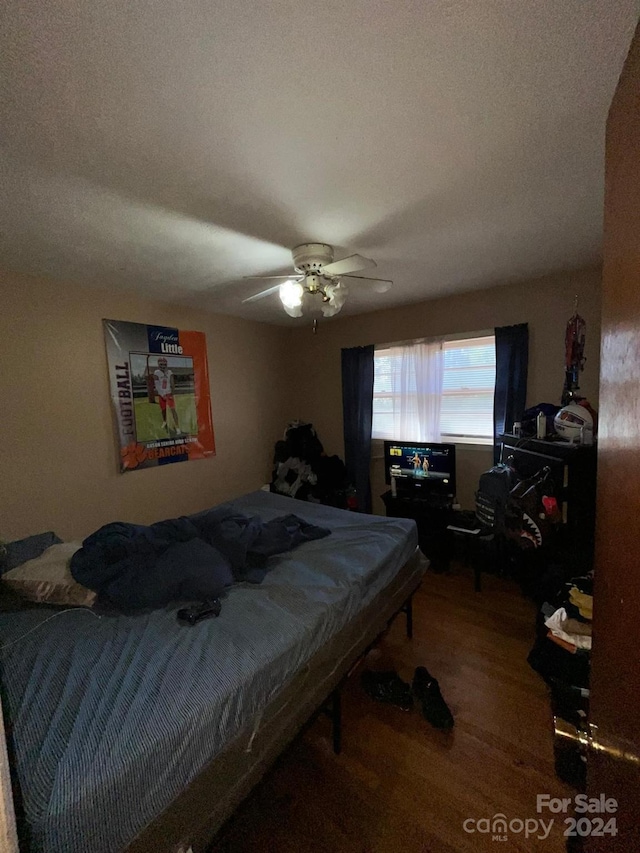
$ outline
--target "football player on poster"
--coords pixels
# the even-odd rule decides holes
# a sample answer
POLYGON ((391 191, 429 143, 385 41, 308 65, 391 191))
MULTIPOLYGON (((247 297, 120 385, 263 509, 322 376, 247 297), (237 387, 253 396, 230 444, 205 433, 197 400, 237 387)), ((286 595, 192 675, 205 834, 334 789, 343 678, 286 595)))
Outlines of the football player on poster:
POLYGON ((161 357, 158 360, 158 368, 153 372, 155 394, 158 400, 161 411, 163 423, 163 428, 168 434, 169 428, 167 421, 167 407, 171 411, 174 424, 175 434, 181 434, 174 396, 175 388, 175 378, 173 373, 168 367, 167 358, 161 357))

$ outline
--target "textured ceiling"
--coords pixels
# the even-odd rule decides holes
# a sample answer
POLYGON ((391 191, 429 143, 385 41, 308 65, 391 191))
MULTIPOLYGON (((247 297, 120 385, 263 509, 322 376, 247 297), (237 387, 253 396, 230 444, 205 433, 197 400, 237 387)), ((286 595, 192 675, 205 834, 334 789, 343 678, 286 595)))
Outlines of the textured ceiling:
POLYGON ((296 323, 284 315, 276 296, 243 307, 241 299, 263 288, 260 282, 243 282, 242 275, 287 272, 292 245, 311 240, 334 244, 337 258, 356 251, 376 259, 379 275, 396 281, 384 296, 354 285, 343 313, 359 312, 591 263, 600 257, 605 118, 640 9, 640 0, 296 0, 261 3, 244 0, 38 0, 4 0, 1 51, 3 200, 0 206, 0 263, 11 269, 136 290, 160 298, 272 322, 296 323))

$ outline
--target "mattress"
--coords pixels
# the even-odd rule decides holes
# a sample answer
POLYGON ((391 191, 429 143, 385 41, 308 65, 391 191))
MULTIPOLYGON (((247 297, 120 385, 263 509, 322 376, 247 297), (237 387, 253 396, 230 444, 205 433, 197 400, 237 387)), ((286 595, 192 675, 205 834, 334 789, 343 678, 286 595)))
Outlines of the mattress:
MULTIPOLYGON (((417 536, 413 521, 358 515, 320 506, 295 503, 296 512, 309 521, 330 528, 332 535, 271 559, 272 568, 261 585, 237 584, 225 596, 220 617, 191 627, 177 625, 174 607, 139 616, 96 616, 84 610, 61 612, 41 610, 0 615, 0 653, 4 690, 24 805, 31 829, 33 853, 109 853, 122 850, 176 798, 204 769, 245 733, 258 728, 262 716, 311 661, 387 587, 416 550, 417 536)), ((292 511, 292 499, 258 491, 232 502, 238 510, 268 520, 292 511)))

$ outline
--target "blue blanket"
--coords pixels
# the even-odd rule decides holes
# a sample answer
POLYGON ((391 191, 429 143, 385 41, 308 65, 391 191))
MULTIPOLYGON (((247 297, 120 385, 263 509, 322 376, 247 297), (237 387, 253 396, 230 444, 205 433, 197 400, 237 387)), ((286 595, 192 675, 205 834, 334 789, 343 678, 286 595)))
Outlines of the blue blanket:
POLYGON ((328 529, 313 525, 294 515, 281 516, 266 523, 256 516, 247 516, 229 505, 223 505, 188 517, 171 519, 147 526, 116 522, 104 526, 84 540, 82 548, 71 558, 70 570, 76 581, 98 593, 100 602, 128 611, 163 607, 174 601, 203 601, 220 597, 225 587, 236 581, 262 582, 266 573, 268 557, 291 550, 301 543, 330 535, 328 529))

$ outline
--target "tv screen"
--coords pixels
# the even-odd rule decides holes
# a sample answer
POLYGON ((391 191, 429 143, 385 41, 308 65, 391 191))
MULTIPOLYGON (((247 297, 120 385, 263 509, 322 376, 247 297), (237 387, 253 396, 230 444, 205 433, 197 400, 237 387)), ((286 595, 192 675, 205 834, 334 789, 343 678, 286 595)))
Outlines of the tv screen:
POLYGON ((438 443, 402 442, 384 441, 385 477, 386 483, 390 484, 393 476, 398 492, 420 492, 452 496, 456 495, 456 468, 455 445, 438 443))

